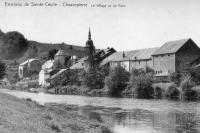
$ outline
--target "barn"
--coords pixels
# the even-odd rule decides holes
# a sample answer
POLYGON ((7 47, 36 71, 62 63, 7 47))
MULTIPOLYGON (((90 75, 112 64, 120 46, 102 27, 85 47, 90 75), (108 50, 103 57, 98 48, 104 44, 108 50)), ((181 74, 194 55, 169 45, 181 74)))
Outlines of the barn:
POLYGON ((167 77, 171 74, 169 73, 180 72, 185 72, 190 66, 191 62, 192 62, 200 56, 200 50, 199 48, 193 40, 189 38, 190 39, 186 39, 171 41, 167 42, 164 44, 157 50, 152 54, 153 62, 153 68, 157 77, 167 77))

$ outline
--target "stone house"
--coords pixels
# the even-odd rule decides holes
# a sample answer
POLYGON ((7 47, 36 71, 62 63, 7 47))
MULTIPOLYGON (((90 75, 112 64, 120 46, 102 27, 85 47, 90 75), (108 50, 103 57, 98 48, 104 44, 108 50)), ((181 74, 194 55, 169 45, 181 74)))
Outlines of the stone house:
POLYGON ((54 60, 49 60, 45 62, 42 66, 42 68, 39 73, 39 85, 43 86, 47 86, 50 85, 47 80, 48 79, 50 78, 51 74, 51 73, 54 69, 54 60))
MULTIPOLYGON (((112 56, 112 54, 116 52, 115 49, 111 48, 107 48, 105 49, 97 50, 95 56, 94 54, 94 58, 95 64, 97 64, 101 65, 101 62, 105 60, 103 59, 109 58, 107 57, 112 56)), ((81 69, 87 70, 88 68, 88 66, 87 57, 84 57, 82 58, 75 63, 75 64, 70 67, 70 69, 77 70, 83 70, 81 69)))
POLYGON ((152 53, 156 51, 159 48, 146 48, 148 49, 143 49, 128 51, 121 52, 117 52, 112 55, 106 59, 102 62, 102 65, 109 65, 110 68, 113 69, 117 66, 119 66, 119 65, 123 67, 128 71, 131 71, 133 69, 138 69, 142 68, 146 70, 147 67, 152 68, 153 68, 153 64, 152 57, 151 58, 152 53))
POLYGON ((34 73, 38 74, 41 69, 41 63, 38 59, 32 58, 30 59, 29 59, 19 65, 18 72, 19 78, 22 78, 27 77, 31 74, 34 73))
POLYGON ((45 87, 50 85, 50 81, 53 75, 54 75, 60 71, 61 70, 66 68, 72 64, 73 64, 74 60, 78 59, 74 55, 70 55, 65 51, 60 49, 55 55, 54 60, 49 60, 45 62, 42 66, 42 68, 39 74, 39 85, 44 86, 45 86, 45 87))
POLYGON ((153 60, 153 68, 155 72, 157 77, 167 77, 171 74, 169 73, 178 72, 184 72, 190 67, 191 63, 192 62, 200 56, 200 50, 199 48, 192 39, 183 39, 181 40, 169 41, 164 44, 157 50, 152 54, 153 60))

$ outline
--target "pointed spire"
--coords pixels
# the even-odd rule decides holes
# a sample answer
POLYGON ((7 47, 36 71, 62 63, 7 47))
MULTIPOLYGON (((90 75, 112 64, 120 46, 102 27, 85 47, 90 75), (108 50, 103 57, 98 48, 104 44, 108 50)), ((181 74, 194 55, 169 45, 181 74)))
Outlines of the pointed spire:
POLYGON ((91 40, 91 32, 89 27, 89 32, 88 39, 91 40))

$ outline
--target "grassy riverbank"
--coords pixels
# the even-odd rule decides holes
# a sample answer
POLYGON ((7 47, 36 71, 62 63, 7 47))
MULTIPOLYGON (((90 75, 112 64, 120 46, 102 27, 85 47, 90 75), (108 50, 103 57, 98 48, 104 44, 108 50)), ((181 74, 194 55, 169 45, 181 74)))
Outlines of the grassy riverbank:
POLYGON ((59 133, 72 133, 70 132, 77 133, 109 133, 111 132, 106 124, 98 121, 89 119, 85 116, 78 113, 74 106, 66 106, 49 104, 44 106, 38 104, 28 99, 25 100, 16 98, 12 96, 5 94, 1 94, 0 92, 0 117, 1 115, 0 122, 0 131, 4 133, 59 133))

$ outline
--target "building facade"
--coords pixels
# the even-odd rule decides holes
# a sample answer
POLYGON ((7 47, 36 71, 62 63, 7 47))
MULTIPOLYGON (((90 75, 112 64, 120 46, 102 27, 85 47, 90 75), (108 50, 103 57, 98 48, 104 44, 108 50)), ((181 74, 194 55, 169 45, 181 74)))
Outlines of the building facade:
POLYGON ((121 52, 117 52, 113 54, 114 55, 110 57, 110 59, 111 60, 107 59, 111 70, 118 66, 122 66, 124 68, 128 71, 132 71, 132 69, 142 69, 146 70, 148 68, 152 68, 153 70, 153 65, 152 56, 151 56, 153 52, 154 52, 159 48, 149 48, 145 49, 142 49, 130 51, 121 52))
POLYGON ((22 78, 27 77, 31 74, 34 73, 38 74, 41 68, 41 63, 38 59, 32 58, 30 59, 29 59, 19 65, 18 72, 19 78, 22 78))
POLYGON ((185 72, 190 66, 191 62, 192 62, 197 58, 200 56, 200 50, 198 46, 196 45, 192 39, 182 39, 184 40, 179 40, 167 42, 163 45, 156 51, 152 54, 153 60, 153 68, 156 74, 156 76, 168 76, 171 74, 169 73, 178 72, 185 72))

